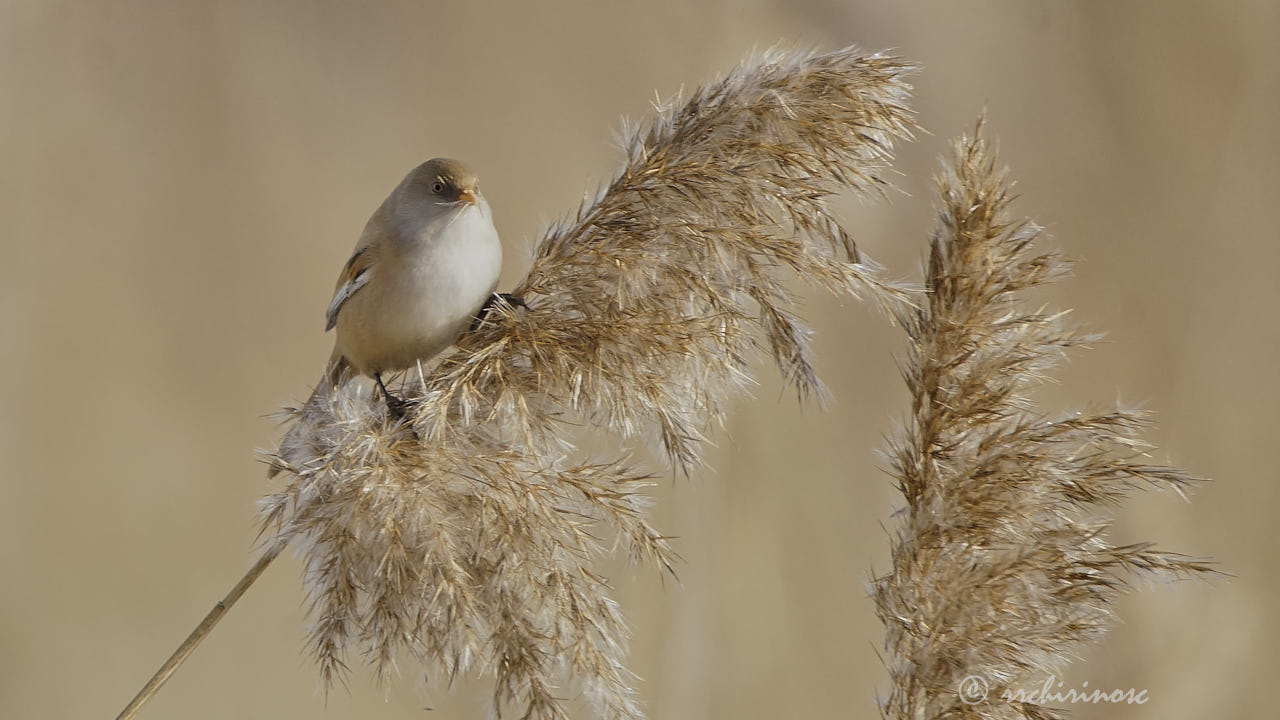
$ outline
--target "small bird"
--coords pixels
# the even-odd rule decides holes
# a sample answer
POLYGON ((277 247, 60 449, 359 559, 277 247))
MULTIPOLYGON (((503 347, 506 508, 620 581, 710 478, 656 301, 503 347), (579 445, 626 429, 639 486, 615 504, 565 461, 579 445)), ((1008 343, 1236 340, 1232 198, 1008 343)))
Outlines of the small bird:
POLYGON ((403 417, 405 403, 388 392, 381 374, 402 370, 429 359, 448 347, 493 299, 501 268, 502 250, 488 203, 480 193, 475 173, 457 160, 438 158, 423 163, 410 171, 370 218, 340 275, 326 314, 326 331, 336 329, 336 340, 326 378, 334 389, 353 371, 374 378, 391 411, 403 417))

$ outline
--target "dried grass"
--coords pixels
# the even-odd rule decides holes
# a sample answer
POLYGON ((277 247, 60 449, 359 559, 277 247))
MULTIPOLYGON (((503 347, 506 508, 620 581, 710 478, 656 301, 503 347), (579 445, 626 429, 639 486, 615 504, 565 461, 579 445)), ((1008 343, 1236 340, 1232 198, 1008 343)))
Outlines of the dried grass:
POLYGON ((515 291, 529 308, 503 308, 438 365, 409 377, 412 432, 388 418, 383 404, 352 384, 289 412, 287 436, 269 461, 286 485, 262 502, 271 549, 291 544, 303 554, 313 623, 309 644, 327 686, 341 679, 353 652, 360 651, 384 681, 406 653, 434 677, 476 672, 494 678, 494 706, 526 718, 565 718, 569 694, 583 694, 602 718, 642 718, 625 661, 626 629, 607 582, 595 569, 612 535, 639 561, 670 567, 676 558, 667 540, 645 520, 647 471, 632 468, 625 457, 599 462, 582 458, 567 440, 585 427, 633 442, 657 440, 677 470, 697 465, 704 435, 721 415, 726 395, 749 384, 752 354, 766 350, 803 397, 818 391, 804 328, 785 284, 791 276, 837 293, 857 293, 891 306, 908 297, 863 260, 826 205, 832 192, 879 193, 894 141, 910 136, 908 63, 850 48, 832 53, 770 52, 659 112, 647 123, 626 133, 626 166, 600 194, 541 238, 527 279, 515 291))
POLYGON ((1019 294, 1063 276, 1067 266, 1057 254, 1033 249, 1041 228, 1009 217, 1010 190, 993 151, 981 136, 981 121, 973 137, 960 139, 938 182, 942 207, 926 270, 927 302, 898 313, 912 343, 901 368, 912 398, 911 417, 890 445, 891 468, 906 502, 892 545, 892 570, 875 581, 875 603, 886 630, 886 658, 892 685, 881 711, 886 718, 1061 718, 1051 707, 1001 700, 1001 694, 1035 685, 1083 644, 1098 638, 1114 621, 1114 602, 1138 574, 1185 578, 1210 572, 1205 563, 1153 549, 1150 544, 1116 546, 1107 539, 1112 520, 1103 512, 1140 486, 1181 491, 1199 481, 1179 469, 1148 464, 1138 433, 1148 422, 1142 413, 1124 410, 1044 417, 1026 395, 1071 349, 1091 340, 1060 314, 1028 309, 1019 294), (982 678, 986 695, 961 693, 965 677, 982 678))
POLYGON ((285 486, 262 501, 265 547, 260 559, 143 688, 119 717, 133 717, 282 549, 291 545, 303 555, 312 622, 309 643, 326 688, 343 679, 357 651, 385 683, 408 656, 430 677, 476 674, 494 679, 494 710, 536 720, 567 717, 573 696, 584 696, 601 719, 643 718, 625 662, 627 627, 596 564, 621 546, 634 561, 671 569, 676 557, 668 541, 645 518, 651 471, 634 468, 625 456, 596 462, 572 446, 583 435, 614 435, 627 447, 654 440, 678 472, 698 465, 705 432, 720 419, 726 396, 751 384, 751 356, 765 351, 802 398, 821 392, 787 282, 795 278, 835 293, 862 295, 891 310, 911 340, 901 368, 912 398, 911 416, 889 446, 891 468, 906 502, 892 540, 892 568, 873 583, 892 687, 880 710, 886 718, 1056 718, 1056 709, 1000 697, 1065 664, 1068 654, 1101 635, 1114 620, 1114 602, 1138 574, 1181 578, 1212 572, 1205 563, 1143 545, 1114 545, 1106 511, 1140 486, 1183 490, 1199 481, 1179 469, 1147 464, 1143 413, 1124 410, 1045 417, 1026 395, 1073 349, 1091 340, 1059 314, 1025 308, 1024 291, 1064 276, 1067 264, 1055 253, 1034 250, 1040 228, 1009 217, 1009 186, 980 130, 959 141, 938 182, 943 206, 931 246, 924 297, 880 278, 827 207, 835 192, 879 193, 895 141, 910 137, 908 63, 848 48, 828 54, 771 51, 625 133, 626 163, 611 184, 540 240, 529 275, 516 291, 528 307, 502 305, 434 367, 420 368, 404 382, 412 406, 404 422, 357 384, 319 388, 309 402, 286 411, 287 433, 267 462, 285 486))

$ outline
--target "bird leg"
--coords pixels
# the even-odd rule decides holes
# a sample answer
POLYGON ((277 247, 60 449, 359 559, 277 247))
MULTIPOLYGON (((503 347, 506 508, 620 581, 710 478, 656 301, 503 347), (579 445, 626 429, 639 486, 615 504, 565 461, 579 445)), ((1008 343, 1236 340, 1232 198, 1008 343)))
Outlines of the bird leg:
MULTIPOLYGON (((501 299, 514 307, 518 307, 528 309, 528 306, 522 298, 514 294, 508 293, 494 293, 501 299)), ((489 303, 492 304, 494 298, 490 297, 489 303)))
POLYGON ((380 373, 374 373, 374 378, 383 395, 389 411, 396 417, 401 420, 405 419, 405 413, 407 405, 406 401, 393 395, 386 387, 381 377, 380 373))
POLYGON ((468 331, 473 332, 484 322, 499 300, 513 307, 528 308, 528 306, 522 298, 516 295, 508 293, 492 293, 475 315, 468 331))

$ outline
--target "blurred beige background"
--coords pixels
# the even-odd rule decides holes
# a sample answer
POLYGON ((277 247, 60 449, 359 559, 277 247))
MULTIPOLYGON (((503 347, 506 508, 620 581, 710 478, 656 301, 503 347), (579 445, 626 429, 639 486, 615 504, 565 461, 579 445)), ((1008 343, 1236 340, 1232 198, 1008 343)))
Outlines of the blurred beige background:
MULTIPOLYGON (((1275 450, 1280 388, 1280 242, 1273 206, 1280 197, 1280 6, 1273 2, 854 1, 433 3, 421 2, 7 2, 0 13, 0 239, 3 249, 0 445, 0 717, 110 718, 247 566, 255 528, 254 501, 270 487, 252 453, 278 437, 269 413, 317 380, 331 343, 320 322, 336 272, 368 215, 408 168, 433 154, 465 157, 479 170, 509 252, 504 288, 516 282, 537 233, 610 173, 619 158, 610 139, 621 115, 641 116, 650 99, 713 78, 749 51, 779 42, 895 49, 922 64, 916 103, 929 134, 901 150, 902 190, 889 203, 849 202, 847 220, 865 249, 899 275, 916 276, 932 218, 933 161, 984 106, 1023 196, 1019 210, 1037 218, 1080 263, 1075 279, 1054 289, 1049 301, 1110 332, 1108 343, 1075 358, 1045 397, 1053 408, 1136 400, 1158 413, 1157 457, 1216 479, 1188 504, 1171 495, 1141 494, 1122 513, 1118 537, 1218 559, 1234 580, 1152 587, 1124 601, 1120 628, 1072 667, 1071 682, 1148 689, 1145 707, 1074 707, 1082 718, 1250 717, 1274 711, 1273 674, 1280 669, 1274 517, 1280 496, 1275 450)), ((834 405, 800 411, 768 372, 755 400, 740 401, 705 474, 660 484, 657 518, 687 559, 679 584, 619 565, 610 570, 634 631, 633 667, 652 718, 872 718, 886 678, 876 654, 882 633, 865 590, 871 573, 886 568, 888 515, 898 503, 876 451, 906 410, 893 359, 903 338, 869 308, 814 295, 808 310, 834 405)), ((291 556, 272 568, 147 709, 143 718, 485 718, 486 682, 424 692, 414 668, 385 694, 360 670, 326 702, 301 651, 304 622, 298 564, 291 556)))

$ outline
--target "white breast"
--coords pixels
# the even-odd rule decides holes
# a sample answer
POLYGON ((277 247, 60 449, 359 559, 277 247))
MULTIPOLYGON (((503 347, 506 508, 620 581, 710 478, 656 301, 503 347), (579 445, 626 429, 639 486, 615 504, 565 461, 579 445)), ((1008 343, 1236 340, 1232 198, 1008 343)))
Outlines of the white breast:
POLYGON ((390 252, 380 254, 370 282, 351 297, 340 311, 337 324, 338 350, 357 370, 366 374, 404 369, 432 358, 455 340, 496 288, 501 265, 501 246, 487 205, 482 198, 478 204, 438 215, 408 238, 404 232, 410 228, 396 228, 401 242, 388 243, 390 252))

